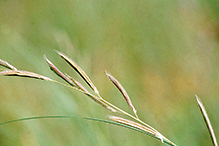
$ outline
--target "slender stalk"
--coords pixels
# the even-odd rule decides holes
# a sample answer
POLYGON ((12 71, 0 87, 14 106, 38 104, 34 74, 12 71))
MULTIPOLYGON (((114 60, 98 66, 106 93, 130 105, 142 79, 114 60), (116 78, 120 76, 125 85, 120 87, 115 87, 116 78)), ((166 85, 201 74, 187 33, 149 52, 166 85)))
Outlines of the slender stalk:
MULTIPOLYGON (((0 125, 3 125, 12 123, 22 121, 36 120, 39 119, 57 119, 64 118, 62 119, 69 118, 77 118, 82 119, 95 121, 107 123, 123 127, 131 129, 136 131, 141 132, 148 135, 158 139, 158 137, 154 136, 154 135, 144 131, 144 130, 139 129, 135 127, 131 126, 125 124, 112 121, 105 120, 101 119, 86 117, 71 116, 65 115, 60 115, 62 116, 58 115, 52 115, 48 116, 45 116, 31 117, 18 119, 4 122, 0 123, 0 125)), ((164 140, 164 142, 171 146, 175 146, 177 145, 167 142, 169 141, 164 140)))
POLYGON ((212 141, 214 145, 214 146, 218 146, 215 134, 214 135, 214 130, 213 129, 209 118, 206 110, 200 98, 196 95, 195 94, 196 98, 196 99, 200 108, 202 114, 204 119, 209 131, 212 141))

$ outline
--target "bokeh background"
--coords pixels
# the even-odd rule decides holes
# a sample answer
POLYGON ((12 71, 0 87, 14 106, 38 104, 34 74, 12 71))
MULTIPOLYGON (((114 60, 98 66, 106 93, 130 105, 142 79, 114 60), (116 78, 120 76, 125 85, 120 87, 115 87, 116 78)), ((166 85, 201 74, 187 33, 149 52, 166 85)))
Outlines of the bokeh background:
MULTIPOLYGON (((62 81, 50 71, 43 57, 44 53, 59 68, 79 81, 83 82, 79 77, 57 54, 54 50, 58 50, 66 54, 78 63, 86 72, 97 87, 104 98, 125 110, 131 112, 125 101, 121 95, 104 74, 104 70, 108 70, 112 75, 118 79, 127 91, 138 111, 139 117, 178 145, 185 145, 196 146, 211 145, 211 140, 195 99, 195 93, 201 98, 207 110, 216 134, 217 139, 219 139, 219 36, 219 1, 213 0, 189 0, 167 1, 155 0, 151 1, 141 0, 113 0, 109 1, 93 0, 55 0, 51 1, 47 0, 28 1, 24 0, 0 0, 0 58, 7 61, 19 69, 35 72, 62 81)), ((103 123, 78 119, 40 119, 13 123, 0 126, 0 145, 9 146, 46 146, 50 145, 99 146, 118 146, 165 145, 159 141, 146 135, 120 127, 103 123)), ((107 115, 113 114, 80 93, 62 86, 48 82, 31 79, 15 77, 6 77, 0 76, 0 122, 27 117, 53 115, 71 115, 85 117, 91 117, 103 119, 108 119, 107 115)))

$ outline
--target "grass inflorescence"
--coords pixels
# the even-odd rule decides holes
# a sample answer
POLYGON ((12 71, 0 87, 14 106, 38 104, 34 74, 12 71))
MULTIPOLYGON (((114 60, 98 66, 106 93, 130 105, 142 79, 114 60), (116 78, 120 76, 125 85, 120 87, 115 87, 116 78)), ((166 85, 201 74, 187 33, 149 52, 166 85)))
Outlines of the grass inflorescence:
MULTIPOLYGON (((51 82, 55 83, 71 88, 80 92, 86 95, 94 101, 114 113, 118 113, 127 117, 128 118, 124 118, 119 116, 110 115, 108 116, 111 121, 107 120, 92 118, 83 117, 67 116, 50 116, 32 117, 13 120, 0 123, 0 125, 8 124, 14 122, 29 120, 39 119, 54 118, 78 118, 90 120, 103 122, 121 126, 124 127, 141 132, 148 135, 160 140, 161 142, 173 146, 177 145, 171 141, 164 136, 157 130, 151 126, 144 122, 138 117, 136 108, 134 107, 128 94, 126 91, 116 78, 114 78, 111 74, 106 71, 105 72, 107 76, 110 80, 121 93, 128 105, 132 109, 133 115, 123 110, 111 103, 105 100, 100 94, 98 90, 86 73, 71 59, 63 53, 56 51, 82 78, 88 85, 93 91, 92 93, 88 90, 79 82, 72 77, 65 73, 62 73, 44 54, 44 58, 48 64, 50 69, 57 75, 65 81, 65 83, 59 82, 48 77, 31 72, 27 71, 19 70, 12 65, 5 61, 0 59, 0 65, 7 69, 1 72, 0 73, 1 75, 8 76, 17 76, 29 78, 33 78, 51 82)), ((215 146, 217 146, 217 142, 209 119, 202 103, 196 94, 196 98, 209 130, 213 142, 215 146)))

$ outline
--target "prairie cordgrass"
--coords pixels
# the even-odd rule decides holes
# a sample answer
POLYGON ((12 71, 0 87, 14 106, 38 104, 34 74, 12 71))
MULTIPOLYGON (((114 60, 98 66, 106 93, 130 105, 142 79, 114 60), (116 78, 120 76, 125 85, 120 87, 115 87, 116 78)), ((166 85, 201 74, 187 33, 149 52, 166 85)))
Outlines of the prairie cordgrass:
MULTIPOLYGON (((66 87, 71 88, 80 92, 86 95, 94 101, 109 110, 113 113, 117 113, 122 116, 118 116, 110 115, 108 117, 111 121, 101 119, 84 117, 68 116, 44 116, 32 117, 17 119, 0 123, 0 125, 8 124, 14 122, 41 119, 46 119, 51 118, 49 119, 60 118, 76 118, 96 121, 113 124, 131 129, 137 131, 141 132, 155 138, 159 140, 163 143, 173 146, 177 145, 171 141, 164 136, 157 130, 145 122, 141 120, 137 114, 137 111, 132 102, 128 94, 118 80, 106 71, 105 72, 107 76, 110 80, 121 93, 130 108, 134 112, 131 114, 109 102, 102 97, 96 87, 86 73, 71 59, 66 55, 60 52, 56 51, 81 77, 93 91, 93 93, 89 92, 83 85, 72 77, 65 73, 62 73, 44 54, 44 58, 48 64, 50 69, 57 75, 67 83, 59 82, 48 77, 35 73, 27 71, 19 70, 12 65, 5 61, 0 59, 0 66, 4 67, 8 70, 0 71, 0 75, 7 76, 16 76, 29 78, 33 78, 41 80, 48 81, 59 84, 66 87), (121 117, 125 116, 125 118, 121 117)), ((202 113, 205 121, 210 133, 214 146, 218 146, 214 132, 209 119, 206 111, 199 97, 195 95, 199 106, 202 113)))

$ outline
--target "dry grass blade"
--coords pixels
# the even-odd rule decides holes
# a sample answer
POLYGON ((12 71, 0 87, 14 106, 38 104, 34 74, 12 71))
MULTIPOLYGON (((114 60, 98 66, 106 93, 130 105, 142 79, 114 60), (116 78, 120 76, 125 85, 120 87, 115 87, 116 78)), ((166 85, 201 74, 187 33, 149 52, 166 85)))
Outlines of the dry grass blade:
POLYGON ((38 79, 49 81, 53 81, 54 82, 53 80, 49 78, 35 73, 26 71, 16 70, 8 70, 0 72, 0 75, 9 76, 17 76, 26 77, 38 79))
POLYGON ((97 89, 86 74, 76 63, 64 54, 60 52, 57 51, 57 52, 70 66, 74 68, 77 72, 85 81, 92 89, 97 95, 99 95, 99 91, 97 89))
POLYGON ((212 126, 210 122, 210 120, 208 116, 204 106, 200 98, 196 95, 195 94, 196 98, 197 101, 203 116, 206 124, 208 128, 209 132, 211 136, 212 141, 214 145, 214 146, 218 146, 215 134, 214 133, 212 126))
POLYGON ((136 117, 138 118, 137 113, 137 111, 133 105, 127 93, 121 84, 111 75, 106 71, 105 72, 108 77, 116 87, 117 87, 124 97, 129 106, 131 107, 136 117))
POLYGON ((18 70, 16 68, 7 62, 3 60, 0 59, 0 66, 2 66, 12 70, 18 70))
POLYGON ((73 86, 75 86, 75 84, 66 76, 52 63, 49 59, 48 60, 45 54, 44 57, 44 58, 47 62, 51 70, 60 77, 68 83, 73 86))

